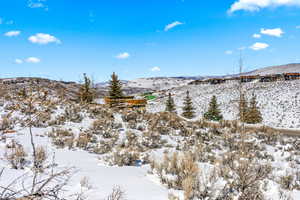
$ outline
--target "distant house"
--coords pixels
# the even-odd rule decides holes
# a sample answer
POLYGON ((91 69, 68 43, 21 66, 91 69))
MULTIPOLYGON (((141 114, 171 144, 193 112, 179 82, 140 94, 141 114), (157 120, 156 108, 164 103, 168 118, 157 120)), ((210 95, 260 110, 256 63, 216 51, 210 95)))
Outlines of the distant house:
POLYGON ((136 108, 143 109, 145 108, 147 104, 147 100, 145 99, 135 99, 135 97, 133 96, 126 96, 124 97, 116 98, 106 97, 104 98, 105 102, 106 105, 110 107, 124 108, 128 108, 132 109, 136 108))

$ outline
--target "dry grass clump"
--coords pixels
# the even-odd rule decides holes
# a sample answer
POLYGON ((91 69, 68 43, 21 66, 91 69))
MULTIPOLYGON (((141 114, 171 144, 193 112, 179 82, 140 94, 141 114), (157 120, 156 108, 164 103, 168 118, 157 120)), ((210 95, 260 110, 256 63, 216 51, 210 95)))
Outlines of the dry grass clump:
POLYGON ((24 149, 22 145, 14 143, 13 144, 13 145, 6 149, 5 155, 4 156, 6 161, 10 164, 13 169, 24 169, 25 166, 27 162, 26 161, 27 154, 24 149))
POLYGON ((268 164, 261 164, 253 155, 249 154, 245 154, 242 156, 238 153, 228 153, 223 160, 222 170, 221 174, 225 180, 229 183, 229 187, 232 192, 232 196, 239 196, 239 199, 247 200, 260 199, 264 199, 263 196, 262 185, 266 179, 268 179, 272 171, 272 167, 268 164))
POLYGON ((94 147, 93 152, 97 154, 105 154, 111 152, 114 146, 115 142, 111 140, 101 140, 98 145, 94 147))
POLYGON ((279 181, 278 182, 283 189, 291 191, 294 190, 300 190, 300 171, 298 170, 295 174, 293 173, 287 173, 286 175, 282 176, 279 177, 279 181))
POLYGON ((115 134, 115 130, 122 127, 122 126, 123 125, 114 123, 114 121, 109 118, 101 118, 103 119, 98 119, 94 121, 90 130, 93 134, 100 135, 105 138, 112 138, 115 134))
POLYGON ((48 154, 45 147, 41 146, 38 146, 36 149, 36 156, 35 154, 36 158, 35 160, 36 164, 35 162, 36 167, 40 170, 44 170, 43 169, 45 165, 45 163, 48 157, 48 154))
POLYGON ((32 124, 34 127, 43 128, 47 127, 49 124, 50 119, 51 121, 51 112, 39 112, 37 116, 33 122, 32 124))
POLYGON ((112 191, 105 200, 125 200, 125 193, 120 187, 116 186, 117 187, 114 187, 112 191))
POLYGON ((134 166, 136 165, 138 160, 140 160, 140 153, 134 150, 130 149, 125 149, 119 148, 110 156, 106 157, 106 161, 108 161, 109 165, 114 166, 112 165, 123 166, 134 166))
POLYGON ((66 120, 71 121, 69 122, 80 123, 83 119, 83 115, 82 117, 81 110, 82 110, 80 106, 80 105, 75 104, 72 104, 68 105, 65 109, 64 116, 66 120))
POLYGON ((88 146, 92 139, 92 135, 87 133, 80 133, 80 134, 76 140, 76 146, 82 149, 87 150, 88 148, 88 146))
POLYGON ((184 153, 183 155, 179 155, 179 154, 175 152, 170 158, 166 153, 164 156, 164 160, 160 163, 152 161, 151 164, 152 172, 158 175, 162 183, 168 185, 169 188, 179 189, 180 190, 184 189, 189 190, 188 185, 187 187, 187 182, 194 182, 198 175, 199 170, 198 167, 197 163, 193 160, 193 157, 190 152, 188 153, 184 153))
POLYGON ((8 130, 13 128, 13 121, 10 119, 9 119, 8 115, 5 115, 1 117, 0 122, 0 131, 8 130))
POLYGON ((142 144, 146 147, 151 149, 155 149, 160 148, 165 144, 167 143, 166 141, 161 139, 161 135, 157 132, 147 131, 149 132, 144 132, 143 135, 143 139, 142 144))
POLYGON ((58 147, 61 148, 63 148, 67 146, 69 149, 73 148, 74 144, 74 139, 75 137, 73 133, 69 130, 63 129, 51 129, 53 130, 49 133, 48 134, 49 137, 52 138, 52 143, 58 147))
POLYGON ((174 113, 166 112, 160 112, 162 113, 149 114, 145 116, 145 120, 147 120, 148 124, 148 130, 150 131, 157 132, 162 135, 173 134, 179 133, 180 134, 184 136, 188 136, 190 132, 187 128, 186 124, 187 122, 174 113))

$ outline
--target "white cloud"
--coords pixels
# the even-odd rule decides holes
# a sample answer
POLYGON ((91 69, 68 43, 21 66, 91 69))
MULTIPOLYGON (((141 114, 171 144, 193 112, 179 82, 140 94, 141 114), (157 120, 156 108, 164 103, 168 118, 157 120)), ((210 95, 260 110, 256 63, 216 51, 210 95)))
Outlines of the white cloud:
POLYGON ((33 43, 40 44, 56 43, 59 44, 62 42, 54 36, 53 36, 49 34, 41 33, 36 33, 38 34, 29 37, 28 40, 33 43))
POLYGON ((228 12, 230 13, 234 13, 236 11, 243 10, 252 12, 254 11, 258 11, 261 9, 269 7, 289 6, 300 6, 300 0, 238 0, 234 3, 232 4, 228 12))
POLYGON ((23 60, 19 59, 15 59, 15 63, 18 64, 22 64, 23 62, 23 60))
POLYGON ((176 21, 170 24, 166 25, 164 31, 168 31, 173 28, 180 25, 183 25, 183 23, 178 21, 176 21))
POLYGON ((150 70, 153 72, 157 72, 161 70, 160 67, 156 66, 154 68, 153 66, 150 70))
POLYGON ((256 51, 265 49, 269 47, 269 45, 265 43, 260 43, 258 42, 249 47, 251 49, 256 51))
POLYGON ((38 63, 42 61, 38 58, 36 57, 35 57, 30 57, 25 60, 27 63, 38 63))
POLYGON ((130 54, 126 52, 122 53, 121 53, 116 56, 117 59, 126 59, 130 57, 130 54))
POLYGON ((47 6, 45 4, 47 0, 28 0, 28 7, 31 8, 45 8, 47 11, 47 6))
POLYGON ((19 31, 8 31, 10 32, 6 32, 4 35, 8 37, 12 37, 20 35, 22 33, 19 31))
POLYGON ((225 53, 226 55, 230 55, 234 53, 232 52, 234 51, 229 50, 225 51, 225 53))
POLYGON ((262 27, 261 32, 261 34, 263 34, 276 37, 281 37, 284 33, 281 28, 269 29, 263 29, 262 27))
POLYGON ((256 38, 261 38, 261 35, 259 34, 253 34, 253 36, 251 37, 256 38))

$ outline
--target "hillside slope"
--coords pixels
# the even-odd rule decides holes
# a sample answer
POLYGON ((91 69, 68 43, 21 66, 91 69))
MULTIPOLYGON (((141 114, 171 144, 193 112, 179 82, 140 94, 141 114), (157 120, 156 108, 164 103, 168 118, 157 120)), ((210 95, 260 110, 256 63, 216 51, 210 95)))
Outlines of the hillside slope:
MULTIPOLYGON (((249 99, 253 93, 257 96, 258 104, 261 109, 264 119, 263 124, 276 127, 293 128, 300 128, 300 80, 295 81, 283 81, 271 83, 265 83, 255 82, 243 84, 244 90, 249 99)), ((231 120, 237 118, 238 108, 237 102, 238 98, 238 82, 233 82, 217 85, 191 85, 180 87, 164 92, 158 93, 163 97, 148 105, 148 110, 152 112, 164 111, 167 92, 171 92, 174 97, 176 105, 177 104, 179 113, 181 113, 182 101, 185 96, 186 91, 189 90, 195 106, 197 110, 198 118, 202 117, 208 108, 208 104, 212 96, 216 95, 225 119, 231 120)))
POLYGON ((282 65, 267 67, 252 71, 253 72, 245 73, 248 75, 259 75, 276 74, 287 73, 300 72, 300 64, 296 64, 290 64, 282 65))

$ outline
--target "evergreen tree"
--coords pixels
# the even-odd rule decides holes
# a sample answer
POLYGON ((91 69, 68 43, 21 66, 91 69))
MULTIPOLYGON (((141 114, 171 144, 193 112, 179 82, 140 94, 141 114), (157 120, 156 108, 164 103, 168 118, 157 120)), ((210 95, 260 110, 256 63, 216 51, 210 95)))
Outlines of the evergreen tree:
POLYGON ((218 107, 219 107, 217 103, 217 99, 215 95, 214 95, 211 100, 209 104, 209 108, 207 112, 204 114, 204 118, 208 120, 217 121, 219 121, 223 119, 223 117, 221 113, 221 112, 218 107))
POLYGON ((239 102, 239 118, 241 122, 245 122, 247 113, 248 111, 248 103, 246 99, 244 94, 241 94, 239 102))
POLYGON ((186 96, 183 103, 184 104, 182 116, 184 116, 186 118, 191 119, 195 117, 195 113, 194 109, 195 110, 193 106, 192 100, 189 95, 189 91, 187 91, 186 94, 186 96))
POLYGON ((121 81, 119 80, 117 75, 114 72, 111 76, 110 84, 109 88, 110 88, 109 94, 110 98, 114 99, 119 98, 123 96, 122 87, 121 81))
POLYGON ((256 97, 254 94, 250 102, 250 106, 246 114, 245 118, 245 122, 250 124, 254 124, 262 122, 262 116, 260 111, 257 105, 257 102, 256 97))
POLYGON ((168 98, 166 102, 166 111, 169 112, 176 112, 176 110, 174 100, 171 95, 171 93, 169 93, 168 96, 168 98))
POLYGON ((93 88, 91 79, 84 73, 83 75, 84 79, 84 83, 80 86, 79 91, 79 97, 81 102, 88 103, 92 103, 95 98, 96 94, 95 89, 93 88))

